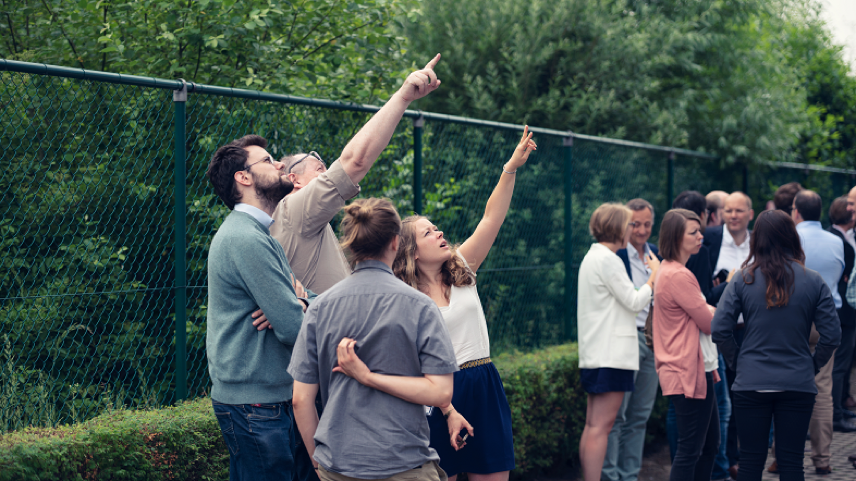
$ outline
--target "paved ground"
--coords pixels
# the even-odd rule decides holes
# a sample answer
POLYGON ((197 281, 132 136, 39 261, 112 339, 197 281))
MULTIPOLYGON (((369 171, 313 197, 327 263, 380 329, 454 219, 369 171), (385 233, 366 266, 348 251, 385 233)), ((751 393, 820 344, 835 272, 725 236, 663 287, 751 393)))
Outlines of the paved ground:
MULTIPOLYGON (((810 446, 807 441, 806 445, 805 465, 806 480, 841 481, 856 481, 856 470, 847 459, 848 455, 856 454, 856 433, 834 433, 833 439, 831 464, 833 471, 831 475, 820 476, 816 474, 810 456, 810 446)), ((664 443, 645 453, 642 469, 639 476, 639 481, 669 481, 670 463, 668 445, 664 443)), ((554 476, 538 478, 538 481, 575 481, 579 479, 574 472, 555 473, 554 476)), ((779 476, 765 471, 761 480, 766 481, 778 481, 779 476)), ((767 467, 771 464, 772 460, 768 458, 767 467)))
MULTIPOLYGON (((829 475, 817 475, 811 459, 811 451, 810 444, 806 441, 805 455, 804 459, 805 471, 807 480, 816 479, 822 479, 826 481, 851 481, 856 480, 856 470, 847 458, 851 455, 856 454, 856 432, 852 433, 836 433, 833 434, 833 441, 831 449, 832 457, 830 462, 833 472, 829 475)), ((765 471, 761 480, 778 480, 779 476, 765 471)), ((767 467, 772 463, 768 458, 767 467)))

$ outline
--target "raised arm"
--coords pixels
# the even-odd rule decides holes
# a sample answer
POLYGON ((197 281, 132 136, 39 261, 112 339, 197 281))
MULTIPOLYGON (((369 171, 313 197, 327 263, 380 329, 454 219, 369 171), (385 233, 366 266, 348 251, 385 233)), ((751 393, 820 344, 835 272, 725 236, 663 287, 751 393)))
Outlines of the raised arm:
POLYGON ((538 149, 526 125, 522 136, 510 160, 505 164, 499 181, 488 200, 484 214, 473 235, 462 244, 459 250, 466 260, 470 268, 475 272, 486 257, 496 238, 508 211, 513 193, 515 182, 516 170, 526 162, 530 153, 538 149))
POLYGON ((438 53, 423 69, 410 74, 401 87, 349 142, 344 149, 339 160, 343 168, 353 183, 358 184, 364 177, 375 161, 388 144, 405 111, 411 102, 426 96, 438 88, 441 83, 434 72, 434 68, 441 58, 438 53))

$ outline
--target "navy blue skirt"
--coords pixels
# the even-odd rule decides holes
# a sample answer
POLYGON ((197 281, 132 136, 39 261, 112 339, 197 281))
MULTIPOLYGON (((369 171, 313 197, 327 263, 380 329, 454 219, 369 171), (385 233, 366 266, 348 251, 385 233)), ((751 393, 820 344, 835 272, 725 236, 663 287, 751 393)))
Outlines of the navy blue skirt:
POLYGON ((454 389, 452 403, 455 409, 473 426, 474 436, 468 438, 464 447, 457 452, 452 448, 446 420, 439 409, 434 408, 428 418, 431 436, 430 446, 437 451, 440 458, 440 466, 450 477, 463 472, 481 474, 509 471, 515 468, 513 441, 511 425, 511 413, 499 374, 492 362, 483 365, 454 372, 454 389))
POLYGON ((635 387, 634 376, 635 371, 629 370, 610 368, 598 368, 594 369, 580 369, 580 377, 582 386, 585 391, 590 394, 596 394, 610 392, 633 392, 635 387))

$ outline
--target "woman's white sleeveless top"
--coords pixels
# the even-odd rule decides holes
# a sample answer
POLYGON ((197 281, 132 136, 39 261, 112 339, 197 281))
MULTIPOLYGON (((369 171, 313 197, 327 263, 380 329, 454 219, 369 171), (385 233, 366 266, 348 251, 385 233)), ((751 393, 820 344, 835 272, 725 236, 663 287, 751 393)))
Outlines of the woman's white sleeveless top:
MULTIPOLYGON (((449 306, 439 308, 443 316, 452 341, 458 365, 462 365, 466 362, 489 357, 490 353, 489 339, 485 316, 476 287, 475 285, 460 287, 451 286, 449 306)), ((463 263, 469 268, 465 258, 463 263)), ((458 254, 461 259, 464 257, 458 254)))

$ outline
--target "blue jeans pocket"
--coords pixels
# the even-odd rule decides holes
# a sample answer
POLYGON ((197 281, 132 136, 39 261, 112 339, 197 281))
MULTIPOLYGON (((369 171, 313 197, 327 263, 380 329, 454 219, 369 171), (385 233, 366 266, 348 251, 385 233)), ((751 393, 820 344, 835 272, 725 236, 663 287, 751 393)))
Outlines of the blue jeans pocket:
POLYGON ((215 405, 215 414, 225 442, 231 455, 237 455, 239 451, 238 445, 230 412, 217 412, 217 409, 215 405))

